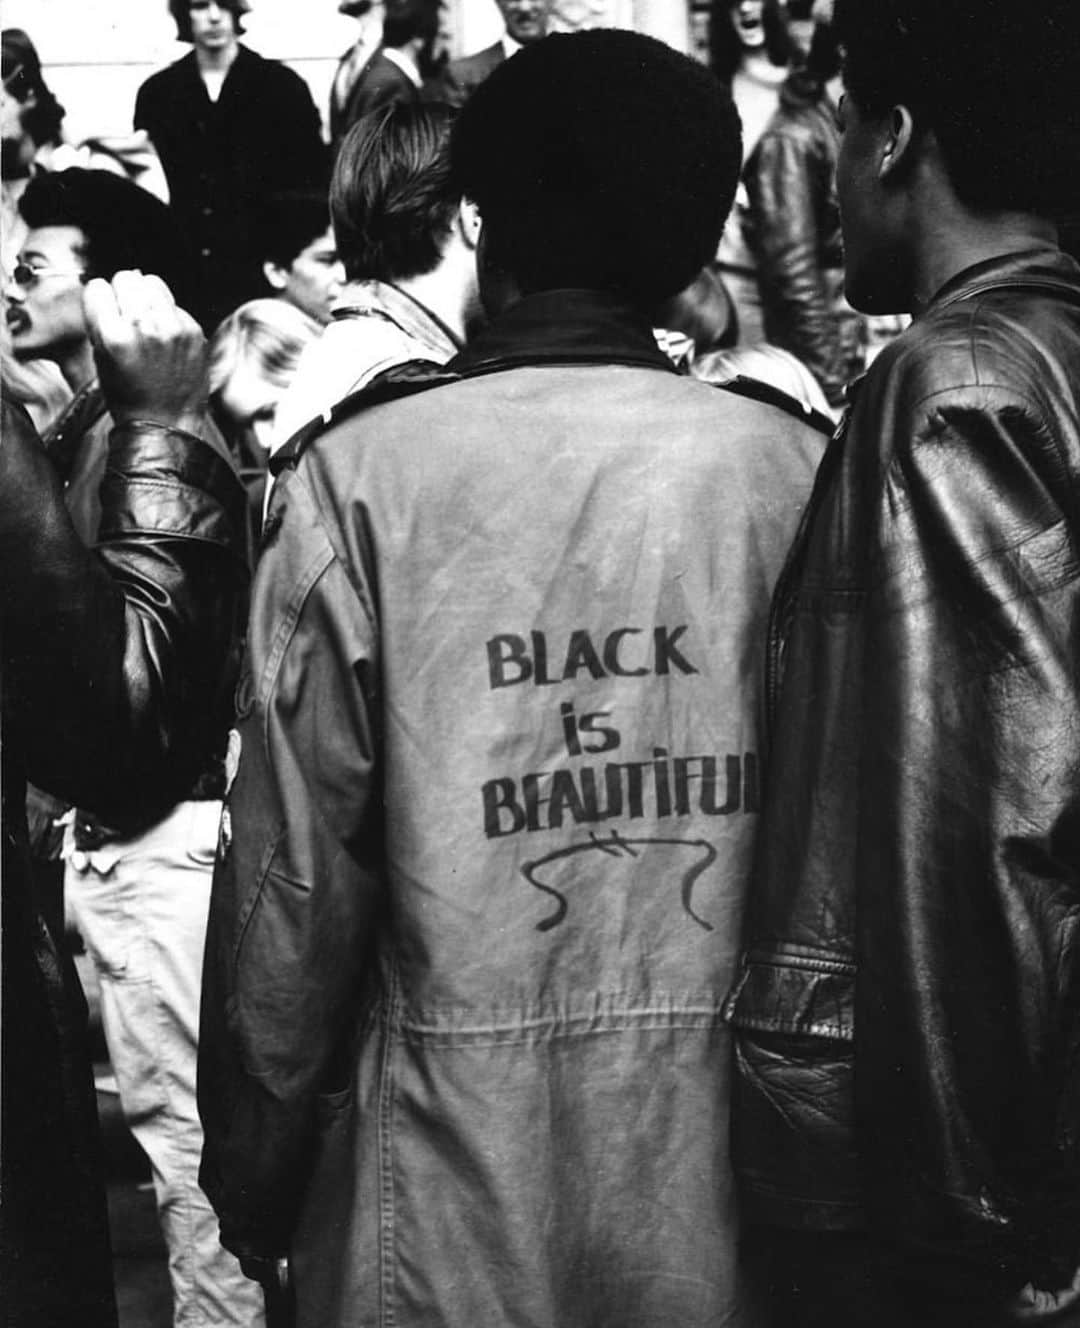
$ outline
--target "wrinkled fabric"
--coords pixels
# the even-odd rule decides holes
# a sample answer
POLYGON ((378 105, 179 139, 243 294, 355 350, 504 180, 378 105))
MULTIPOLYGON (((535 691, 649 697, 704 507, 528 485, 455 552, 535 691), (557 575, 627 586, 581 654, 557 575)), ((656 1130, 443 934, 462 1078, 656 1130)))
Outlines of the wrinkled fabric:
POLYGON ((842 405, 844 388, 862 369, 860 319, 845 299, 842 243, 835 177, 840 135, 835 108, 822 84, 801 69, 791 73, 781 92, 780 105, 745 164, 742 179, 750 199, 744 215, 744 238, 755 260, 766 340, 798 357, 814 375, 832 406, 842 405))
POLYGON ((1080 624, 1080 268, 1052 249, 989 261, 954 278, 868 372, 822 463, 811 505, 774 600, 769 649, 773 736, 743 969, 727 1010, 737 1032, 735 1151, 748 1211, 764 1223, 822 1229, 864 1228, 1007 1292, 1067 1286, 1080 1259, 1080 766, 1080 691, 1076 663, 1080 624))
POLYGON ((719 1012, 732 967, 756 812, 760 665, 767 601, 819 457, 819 434, 777 410, 676 376, 656 349, 648 325, 615 303, 577 291, 526 298, 449 366, 456 380, 355 413, 309 443, 278 483, 256 581, 239 715, 240 768, 228 802, 209 930, 200 1045, 200 1103, 206 1135, 202 1180, 220 1215, 223 1240, 239 1253, 292 1255, 300 1325, 479 1324, 706 1326, 750 1321, 736 1265, 736 1223, 727 1144, 730 1045, 719 1012))
POLYGON ((232 632, 245 574, 239 556, 243 493, 225 461, 199 438, 139 423, 113 431, 102 503, 101 544, 96 554, 86 551, 65 510, 61 484, 26 415, 4 402, 0 469, 0 618, 3 629, 3 1030, 0 1243, 3 1323, 110 1328, 115 1317, 94 1093, 86 1042, 86 1008, 72 967, 33 907, 24 810, 24 773, 112 817, 171 805, 206 761, 204 718, 227 691, 232 632))

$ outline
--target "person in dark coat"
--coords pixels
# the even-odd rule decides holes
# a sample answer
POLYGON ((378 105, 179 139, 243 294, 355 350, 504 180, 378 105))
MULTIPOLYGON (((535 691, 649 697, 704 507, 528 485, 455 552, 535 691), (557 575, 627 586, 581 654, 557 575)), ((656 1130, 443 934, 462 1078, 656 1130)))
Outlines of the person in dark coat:
POLYGON ((158 152, 168 181, 172 206, 191 244, 197 296, 190 310, 208 333, 240 304, 265 292, 255 234, 259 215, 269 195, 307 187, 326 188, 329 156, 321 137, 320 117, 304 80, 282 64, 259 56, 238 41, 246 0, 169 0, 180 38, 195 47, 189 55, 150 77, 137 92, 134 127, 147 130, 158 152))
POLYGON ((394 102, 414 103, 420 100, 425 81, 432 73, 433 50, 438 31, 438 0, 386 0, 381 43, 354 81, 342 114, 336 117, 332 131, 335 149, 347 130, 367 113, 394 102))
POLYGON ((439 80, 438 99, 455 106, 461 106, 476 88, 505 60, 522 48, 544 37, 548 31, 552 0, 496 0, 506 27, 503 37, 487 48, 449 63, 439 80))
POLYGON ((3 635, 2 1055, 0 1257, 0 1317, 6 1328, 115 1328, 116 1318, 93 1084, 86 1042, 86 1007, 73 966, 34 905, 23 792, 27 775, 110 817, 122 817, 135 805, 170 806, 196 772, 206 753, 189 736, 229 684, 235 616, 244 581, 239 539, 243 494, 226 457, 204 440, 205 356, 202 337, 157 278, 125 273, 87 286, 87 314, 113 419, 109 474, 102 492, 103 519, 97 551, 87 550, 67 515, 61 482, 26 412, 5 399, 0 457, 0 625, 3 635))

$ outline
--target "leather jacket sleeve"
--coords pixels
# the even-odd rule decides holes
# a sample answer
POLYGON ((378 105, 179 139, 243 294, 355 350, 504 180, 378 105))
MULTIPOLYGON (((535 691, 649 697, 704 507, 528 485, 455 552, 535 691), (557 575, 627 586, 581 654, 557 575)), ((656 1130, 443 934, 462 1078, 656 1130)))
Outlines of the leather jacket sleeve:
POLYGON ((287 1252, 310 1167, 321 1098, 343 1089, 335 1068, 350 1058, 341 1040, 355 1034, 356 1010, 372 968, 371 941, 380 895, 380 844, 373 720, 377 655, 371 602, 363 586, 347 576, 302 470, 286 474, 275 489, 254 587, 246 658, 238 698, 239 765, 223 818, 223 841, 214 879, 205 962, 199 1054, 199 1107, 206 1135, 200 1181, 220 1217, 221 1241, 240 1257, 273 1257, 287 1252))
POLYGON ((242 551, 242 491, 227 461, 199 437, 138 422, 113 430, 102 494, 103 513, 97 549, 89 552, 77 536, 65 509, 61 485, 26 415, 5 405, 0 467, 0 587, 6 668, 5 716, 18 727, 31 780, 94 812, 117 828, 147 823, 186 794, 227 731, 238 623, 246 574, 242 551))
POLYGON ((924 1242, 1042 1287, 1068 1284, 1078 1259, 1080 1056, 1080 768, 1080 690, 1076 662, 1080 613, 1075 484, 1056 426, 1014 392, 982 385, 938 394, 923 405, 886 472, 866 608, 866 691, 859 784, 855 1095, 863 1194, 876 1228, 911 1244, 924 1242))

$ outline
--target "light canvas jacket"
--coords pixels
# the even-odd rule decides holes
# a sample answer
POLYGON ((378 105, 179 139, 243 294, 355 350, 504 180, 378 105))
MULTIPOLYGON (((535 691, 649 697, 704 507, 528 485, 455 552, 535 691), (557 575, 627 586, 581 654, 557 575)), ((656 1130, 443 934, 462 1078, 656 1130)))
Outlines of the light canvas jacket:
POLYGON ((719 1013, 732 973, 760 780, 758 716, 767 603, 811 482, 821 437, 778 409, 675 376, 630 311, 584 292, 530 297, 452 364, 462 377, 401 400, 343 412, 279 482, 254 591, 246 682, 241 685, 240 756, 211 916, 202 1035, 203 1181, 221 1216, 223 1240, 238 1251, 292 1254, 300 1325, 615 1325, 625 1328, 743 1323, 728 1142, 729 1038, 719 1013))

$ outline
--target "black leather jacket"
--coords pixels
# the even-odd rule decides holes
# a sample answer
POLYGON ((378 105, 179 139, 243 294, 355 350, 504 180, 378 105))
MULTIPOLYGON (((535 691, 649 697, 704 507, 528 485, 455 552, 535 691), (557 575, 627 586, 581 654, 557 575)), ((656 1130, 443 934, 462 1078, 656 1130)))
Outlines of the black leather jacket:
POLYGON ((726 1007, 738 1031, 734 1153, 750 1218, 782 1226, 871 1229, 1009 1288, 1065 1285, 1080 1259, 1080 460, 1080 267, 1052 249, 986 262, 954 278, 863 379, 822 465, 805 521, 774 599, 770 648, 773 738, 742 975, 726 1007))
POLYGON ((845 300, 842 244, 835 178, 840 136, 836 110, 821 82, 801 68, 790 75, 781 91, 780 104, 746 164, 743 175, 751 204, 744 220, 744 238, 755 258, 766 340, 796 355, 816 377, 831 405, 840 406, 846 386, 862 369, 860 317, 845 300))
POLYGON ((83 1324, 88 1328, 114 1328, 116 1321, 93 1085, 86 1047, 86 1008, 71 964, 39 917, 33 896, 24 809, 24 774, 120 824, 153 820, 185 793, 222 737, 231 708, 231 662, 246 573, 242 560, 243 493, 226 459, 197 438, 148 424, 114 429, 102 497, 102 516, 97 553, 88 552, 67 515, 61 481, 25 413, 4 402, 0 451, 0 626, 3 646, 2 999, 0 1282, 6 1324, 83 1324))
POLYGON ((242 540, 244 495, 229 461, 207 441, 142 422, 112 430, 102 489, 96 552, 89 553, 71 525, 58 479, 26 420, 7 408, 0 469, 6 493, 19 495, 19 503, 0 503, 0 613, 4 627, 6 739, 14 734, 25 751, 27 772, 34 782, 100 815, 118 829, 149 824, 189 792, 228 732, 246 573, 242 540))

